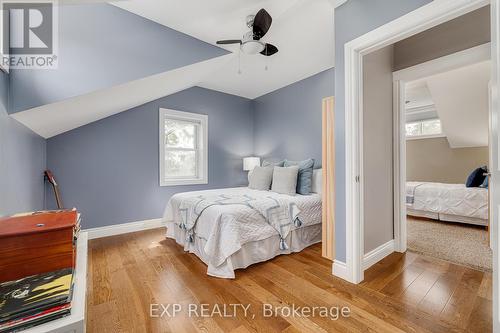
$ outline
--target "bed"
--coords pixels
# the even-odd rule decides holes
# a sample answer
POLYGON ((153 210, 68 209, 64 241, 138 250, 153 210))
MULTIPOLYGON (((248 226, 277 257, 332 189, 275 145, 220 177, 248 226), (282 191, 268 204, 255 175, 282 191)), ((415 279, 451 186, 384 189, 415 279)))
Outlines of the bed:
POLYGON ((455 222, 484 226, 488 226, 488 189, 475 187, 468 188, 463 184, 452 184, 421 182, 407 182, 406 197, 407 214, 411 216, 423 217, 442 221, 455 222))
MULTIPOLYGON (((321 241, 321 201, 321 195, 317 193, 291 196, 272 192, 255 190, 243 187, 178 193, 168 201, 163 218, 167 228, 166 237, 173 239, 187 251, 196 255, 208 266, 207 275, 222 278, 235 278, 234 270, 248 267, 253 264, 269 260, 279 255, 302 251, 305 248, 321 241), (269 211, 272 211, 273 218, 268 217, 269 211), (195 221, 186 225, 185 221, 195 221)), ((312 182, 322 184, 316 174, 312 182)))

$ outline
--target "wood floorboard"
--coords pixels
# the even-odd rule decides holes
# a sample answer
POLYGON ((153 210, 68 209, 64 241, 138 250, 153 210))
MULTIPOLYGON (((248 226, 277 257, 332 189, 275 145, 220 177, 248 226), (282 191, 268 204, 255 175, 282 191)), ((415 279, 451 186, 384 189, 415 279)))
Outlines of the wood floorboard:
POLYGON ((463 328, 467 328, 469 319, 474 307, 474 301, 478 293, 479 289, 484 273, 470 269, 466 269, 461 279, 454 292, 448 301, 445 307, 441 313, 441 317, 442 319, 455 324, 463 328))
POLYGON ((418 305, 419 309, 437 317, 441 313, 454 291, 457 287, 466 268, 461 266, 450 264, 447 271, 440 276, 418 305))
POLYGON ((492 278, 490 274, 412 253, 394 253, 365 271, 365 281, 358 285, 351 284, 331 275, 331 262, 321 257, 321 244, 316 244, 298 253, 284 256, 237 271, 234 281, 206 276, 206 267, 200 259, 186 252, 172 240, 164 238, 164 229, 155 229, 140 232, 98 239, 89 242, 87 305, 87 332, 286 332, 492 332, 492 278), (265 303, 276 309, 299 307, 349 307, 350 317, 333 320, 327 316, 288 316, 283 312, 271 317, 265 317, 262 310, 265 303), (190 315, 187 310, 191 303, 198 308, 207 304, 210 309, 236 304, 250 304, 246 317, 241 308, 235 317, 190 315), (161 310, 150 304, 180 304, 184 309, 175 316, 160 316, 161 310))
POLYGON ((406 290, 399 296, 397 298, 406 303, 410 305, 415 304, 419 304, 424 298, 440 277, 438 273, 432 271, 426 270, 406 288, 406 290))
POLYGON ((361 284, 361 285, 374 290, 381 290, 391 281, 397 276, 417 258, 416 254, 408 252, 406 254, 394 253, 380 262, 371 267, 368 271, 365 272, 365 280, 361 284))
POLYGON ((381 292, 386 295, 395 298, 399 298, 414 281, 418 279, 420 275, 424 273, 425 269, 416 265, 412 264, 403 270, 382 289, 381 292))

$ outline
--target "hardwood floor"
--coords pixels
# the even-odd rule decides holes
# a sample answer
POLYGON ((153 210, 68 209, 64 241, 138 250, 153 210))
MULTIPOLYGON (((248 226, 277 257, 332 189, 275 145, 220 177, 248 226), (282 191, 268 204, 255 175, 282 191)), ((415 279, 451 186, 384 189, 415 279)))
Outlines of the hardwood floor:
POLYGON ((356 332, 360 331, 383 332, 488 332, 492 330, 492 278, 489 274, 411 253, 401 254, 394 253, 365 272, 365 281, 359 285, 353 285, 331 275, 331 262, 321 257, 321 245, 311 246, 300 253, 278 257, 270 261, 236 271, 236 280, 215 279, 206 275, 206 266, 194 255, 186 253, 173 240, 165 239, 163 228, 93 240, 89 243, 89 270, 87 304, 87 332, 287 332, 356 332), (276 309, 287 307, 349 307, 350 316, 332 320, 333 313, 328 316, 316 315, 290 316, 284 310, 275 317, 264 317, 263 304, 270 304, 276 309), (198 316, 189 317, 188 306, 192 304, 208 304, 208 312, 225 304, 229 308, 226 315, 232 315, 230 304, 250 305, 246 317, 243 308, 236 309, 237 317, 202 316, 203 312, 198 308, 198 316), (163 310, 173 314, 172 307, 167 308, 168 304, 180 304, 182 310, 174 316, 158 316, 163 310), (150 316, 152 304, 163 304, 164 308, 152 306, 154 318, 150 316))

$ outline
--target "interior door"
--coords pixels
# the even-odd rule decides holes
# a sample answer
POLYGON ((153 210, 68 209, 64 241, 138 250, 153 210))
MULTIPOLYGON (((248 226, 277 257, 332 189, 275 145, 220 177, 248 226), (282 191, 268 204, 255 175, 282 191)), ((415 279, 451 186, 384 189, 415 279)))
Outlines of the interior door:
POLYGON ((489 148, 489 158, 488 156, 489 166, 488 164, 489 171, 487 174, 489 186, 488 187, 488 227, 487 225, 488 233, 488 239, 489 245, 493 250, 493 234, 492 230, 493 220, 493 216, 492 211, 494 207, 492 192, 492 175, 491 170, 493 170, 494 157, 493 138, 492 132, 493 128, 492 118, 494 110, 493 109, 493 92, 492 79, 488 84, 489 118, 489 140, 488 144, 489 148))
POLYGON ((323 99, 322 104, 322 167, 323 171, 322 184, 322 256, 333 261, 335 258, 335 160, 334 105, 334 97, 328 97, 323 99))

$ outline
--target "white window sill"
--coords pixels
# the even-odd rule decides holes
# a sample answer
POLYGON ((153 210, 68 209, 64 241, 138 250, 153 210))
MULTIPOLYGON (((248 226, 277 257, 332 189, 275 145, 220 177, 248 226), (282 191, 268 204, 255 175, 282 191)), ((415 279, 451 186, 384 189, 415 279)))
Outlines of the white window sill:
POLYGON ((173 186, 192 185, 197 185, 208 184, 208 180, 206 179, 181 179, 177 180, 168 180, 160 181, 160 186, 173 186))
POLYGON ((406 140, 415 140, 426 139, 439 138, 446 137, 446 135, 444 134, 438 134, 434 135, 428 135, 412 136, 408 136, 407 135, 406 140))

